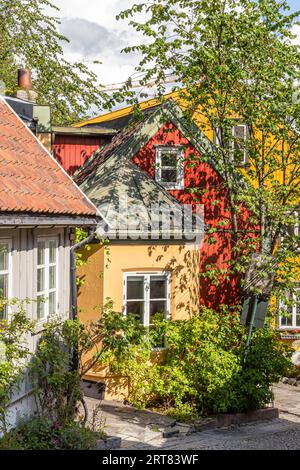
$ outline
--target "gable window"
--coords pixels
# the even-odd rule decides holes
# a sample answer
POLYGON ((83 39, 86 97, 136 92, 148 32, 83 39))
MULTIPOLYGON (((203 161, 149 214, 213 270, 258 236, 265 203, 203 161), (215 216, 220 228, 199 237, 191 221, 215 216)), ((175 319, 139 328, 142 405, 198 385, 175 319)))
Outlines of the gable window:
POLYGON ((293 298, 294 301, 292 306, 287 306, 281 305, 281 309, 282 307, 285 311, 286 309, 286 314, 284 316, 280 316, 279 323, 280 328, 292 329, 295 328, 300 328, 300 289, 294 293, 293 298))
POLYGON ((37 268, 36 272, 37 298, 37 319, 41 320, 46 318, 50 315, 57 314, 58 300, 58 240, 55 238, 39 239, 37 243, 37 268))
MULTIPOLYGON (((9 298, 9 292, 11 285, 11 241, 0 240, 0 298, 5 300, 9 298)), ((6 320, 8 317, 8 305, 3 305, 0 309, 0 320, 6 320)))
POLYGON ((155 163, 156 173, 155 177, 157 182, 158 182, 163 186, 168 189, 184 189, 184 148, 181 146, 160 146, 156 148, 156 159, 155 163))
POLYGON ((152 324, 154 315, 159 313, 163 313, 167 319, 170 317, 170 273, 124 273, 124 306, 125 314, 132 314, 136 316, 145 327, 150 328, 152 324))
MULTIPOLYGON (((242 123, 238 123, 232 127, 231 134, 232 132, 232 139, 226 144, 226 148, 231 149, 231 157, 234 162, 238 165, 243 165, 247 164, 248 160, 247 143, 248 134, 248 130, 247 125, 242 123)), ((215 142, 217 145, 221 145, 219 132, 219 129, 216 129, 215 134, 215 142)))

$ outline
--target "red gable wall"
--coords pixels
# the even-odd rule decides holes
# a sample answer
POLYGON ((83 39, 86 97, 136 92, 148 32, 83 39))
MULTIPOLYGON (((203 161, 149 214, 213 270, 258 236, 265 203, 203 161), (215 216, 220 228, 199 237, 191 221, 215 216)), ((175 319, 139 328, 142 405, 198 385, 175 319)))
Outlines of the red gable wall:
MULTIPOLYGON (((208 235, 206 235, 201 251, 201 271, 209 265, 213 265, 220 269, 226 269, 230 258, 231 236, 227 230, 231 227, 228 221, 230 217, 229 205, 222 178, 213 167, 206 163, 198 160, 200 156, 190 143, 172 123, 167 123, 160 130, 138 153, 132 161, 154 178, 155 174, 155 145, 186 145, 184 169, 185 190, 170 190, 171 194, 182 203, 190 203, 197 202, 204 205, 205 215, 205 223, 210 227, 217 227, 219 221, 227 221, 227 225, 218 230, 213 236, 215 243, 211 244, 208 240, 208 235), (191 188, 197 188, 199 195, 191 194, 191 188)), ((200 299, 201 303, 210 307, 216 307, 223 303, 231 305, 237 302, 239 295, 238 278, 225 279, 220 276, 220 285, 215 287, 210 279, 200 279, 201 288, 200 299)))
POLYGON ((77 169, 81 167, 90 156, 97 150, 107 144, 111 142, 111 137, 107 136, 96 136, 56 134, 53 146, 53 153, 55 158, 68 173, 69 175, 73 175, 77 169))

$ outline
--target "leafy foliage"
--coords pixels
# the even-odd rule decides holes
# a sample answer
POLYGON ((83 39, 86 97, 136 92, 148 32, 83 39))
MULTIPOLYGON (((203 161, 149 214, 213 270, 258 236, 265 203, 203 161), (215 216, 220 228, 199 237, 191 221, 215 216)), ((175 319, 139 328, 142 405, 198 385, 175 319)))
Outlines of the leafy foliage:
POLYGON ((105 343, 106 353, 102 358, 114 373, 130 376, 130 388, 129 401, 135 406, 161 408, 188 419, 197 412, 203 415, 216 412, 247 411, 265 406, 272 397, 270 386, 285 374, 290 365, 291 352, 279 339, 277 333, 268 326, 255 332, 251 346, 245 359, 244 355, 246 330, 239 322, 239 315, 225 310, 218 313, 204 307, 199 315, 195 315, 189 320, 171 321, 156 319, 154 327, 148 334, 134 318, 128 318, 114 313, 115 322, 111 313, 102 320, 108 330, 117 332, 105 343), (159 352, 152 348, 157 342, 157 336, 164 336, 167 347, 159 352))
POLYGON ((20 421, 16 428, 5 434, 0 440, 0 450, 83 450, 94 449, 96 445, 97 434, 80 424, 75 422, 62 426, 57 422, 53 422, 47 419, 39 417, 32 417, 32 418, 20 421))
POLYGON ((58 32, 59 19, 54 15, 58 9, 51 0, 0 0, 0 79, 6 86, 7 93, 15 92, 17 87, 16 78, 17 65, 23 64, 32 69, 34 77, 34 89, 38 94, 38 104, 52 104, 53 123, 60 124, 73 122, 85 116, 92 106, 101 107, 103 95, 97 87, 97 76, 84 64, 79 62, 71 63, 64 58, 63 51, 63 44, 69 40, 58 32), (52 14, 46 14, 45 9, 51 10, 52 14))
MULTIPOLYGON (((190 120, 195 119, 202 131, 210 136, 213 129, 216 139, 213 155, 201 154, 202 162, 213 156, 225 180, 219 189, 226 192, 228 200, 228 214, 224 217, 219 217, 217 224, 209 228, 210 240, 215 231, 228 233, 231 252, 223 273, 214 265, 206 266, 206 276, 217 283, 219 276, 243 275, 252 252, 256 250, 275 255, 279 266, 275 293, 284 298, 287 290, 293 290, 299 274, 298 259, 299 235, 294 229, 298 217, 300 189, 299 181, 300 171, 300 131, 299 73, 300 55, 299 46, 293 43, 292 27, 297 23, 299 12, 290 13, 288 3, 284 0, 159 0, 141 2, 120 13, 119 19, 127 20, 131 26, 146 38, 142 43, 125 49, 126 53, 139 52, 143 56, 136 70, 143 76, 142 86, 153 80, 157 83, 157 94, 161 101, 166 90, 164 83, 170 75, 177 76, 177 85, 172 89, 177 92, 183 106, 188 130, 190 120), (239 136, 233 137, 232 128, 238 123, 246 125, 247 135, 245 140, 239 136), (247 164, 240 168, 245 153, 247 164), (245 208, 251 213, 246 215, 245 208)), ((138 109, 137 98, 131 88, 129 80, 123 90, 114 95, 115 102, 126 99, 138 109)))
MULTIPOLYGON (((45 326, 43 333, 31 362, 31 374, 33 387, 40 416, 48 419, 52 421, 57 421, 64 424, 70 422, 75 418, 77 406, 80 398, 80 378, 77 370, 72 367, 72 351, 75 346, 75 341, 74 328, 69 329, 66 325, 51 319, 45 326)), ((74 326, 76 329, 76 322, 74 326)))
POLYGON ((17 392, 23 382, 25 373, 27 368, 30 357, 30 353, 28 345, 28 335, 34 331, 34 323, 27 318, 26 307, 29 302, 28 300, 18 301, 14 299, 9 301, 5 300, 1 300, 1 305, 6 305, 15 311, 10 316, 10 320, 2 320, 0 324, 0 345, 1 349, 0 360, 0 418, 2 431, 6 431, 6 408, 10 401, 12 393, 17 392))
POLYGON ((34 355, 31 360, 31 377, 39 415, 51 421, 57 421, 62 425, 70 423, 77 417, 79 404, 81 398, 80 383, 81 379, 93 366, 98 360, 99 356, 98 352, 101 343, 103 331, 99 328, 99 323, 85 325, 79 320, 71 320, 61 321, 53 317, 44 326, 43 332, 34 355), (89 361, 85 359, 88 354, 92 357, 89 361), (76 364, 73 362, 76 356, 76 364), (77 369, 77 362, 80 368, 77 369))

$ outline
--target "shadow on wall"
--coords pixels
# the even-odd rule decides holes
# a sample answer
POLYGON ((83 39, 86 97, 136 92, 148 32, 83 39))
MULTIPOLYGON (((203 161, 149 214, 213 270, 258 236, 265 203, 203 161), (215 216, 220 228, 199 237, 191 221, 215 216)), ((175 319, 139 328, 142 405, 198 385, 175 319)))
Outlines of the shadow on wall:
MULTIPOLYGON (((200 279, 199 275, 200 259, 200 250, 191 246, 188 250, 186 245, 180 245, 178 248, 178 258, 174 255, 169 259, 167 263, 163 265, 163 271, 171 272, 172 278, 171 301, 176 312, 180 311, 180 318, 190 318, 194 312, 198 309, 200 301, 200 279)), ((156 263, 161 266, 164 258, 163 254, 158 253, 160 247, 156 245, 152 245, 148 247, 148 253, 149 257, 154 257, 156 263)), ((169 245, 164 245, 163 250, 166 256, 171 246, 169 245)))

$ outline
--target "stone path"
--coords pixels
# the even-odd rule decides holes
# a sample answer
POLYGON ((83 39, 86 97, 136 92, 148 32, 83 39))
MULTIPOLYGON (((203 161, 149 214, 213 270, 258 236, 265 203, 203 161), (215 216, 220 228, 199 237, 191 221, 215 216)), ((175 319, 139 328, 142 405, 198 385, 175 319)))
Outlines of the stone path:
MULTIPOLYGON (((106 432, 111 435, 122 437, 122 449, 140 449, 153 450, 157 449, 190 450, 218 449, 235 450, 241 449, 245 450, 260 449, 293 450, 300 449, 300 387, 294 387, 287 385, 279 384, 274 386, 275 404, 281 410, 279 419, 207 431, 186 435, 186 428, 181 427, 181 435, 167 439, 162 437, 162 432, 174 424, 174 420, 149 411, 139 411, 118 402, 110 402, 104 401, 102 405, 103 413, 106 420, 106 432)), ((97 404, 98 400, 87 399, 90 410, 97 404)))

